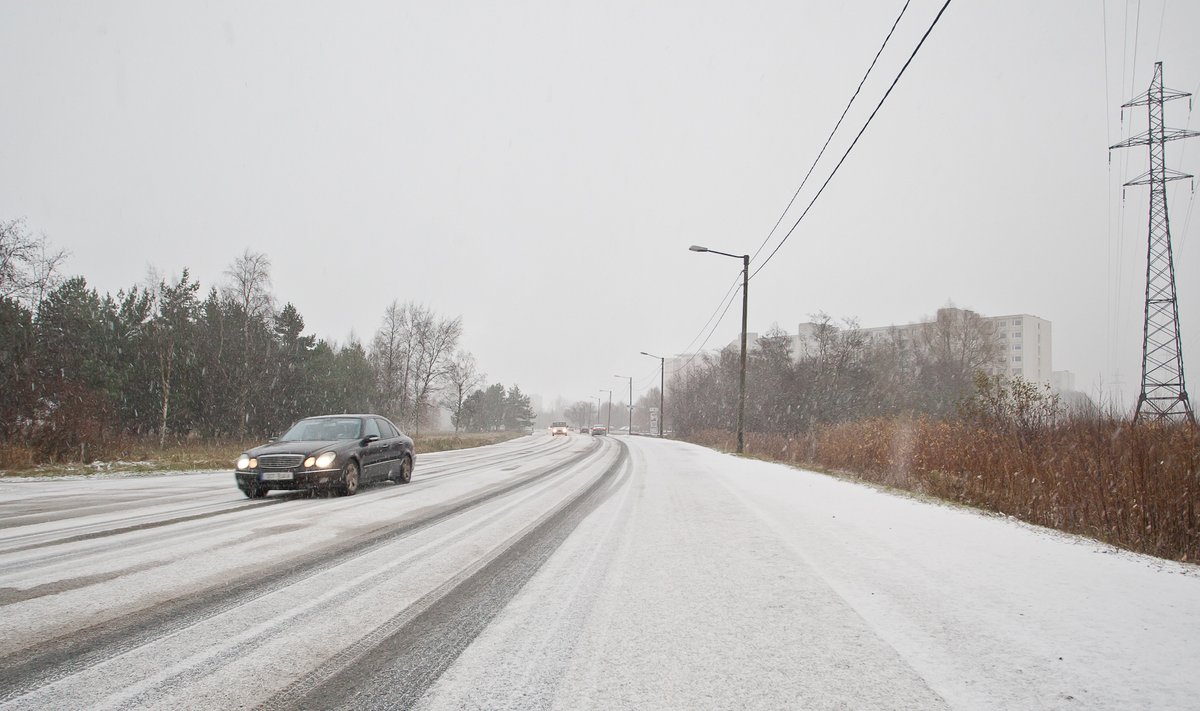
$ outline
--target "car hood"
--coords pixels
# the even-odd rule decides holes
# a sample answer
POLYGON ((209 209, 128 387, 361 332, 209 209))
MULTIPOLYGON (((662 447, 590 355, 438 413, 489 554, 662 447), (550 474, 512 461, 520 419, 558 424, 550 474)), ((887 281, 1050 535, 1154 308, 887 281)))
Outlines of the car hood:
POLYGON ((290 441, 269 443, 249 450, 248 454, 255 457, 270 454, 308 454, 327 449, 334 449, 351 443, 355 440, 333 440, 329 441, 290 441))

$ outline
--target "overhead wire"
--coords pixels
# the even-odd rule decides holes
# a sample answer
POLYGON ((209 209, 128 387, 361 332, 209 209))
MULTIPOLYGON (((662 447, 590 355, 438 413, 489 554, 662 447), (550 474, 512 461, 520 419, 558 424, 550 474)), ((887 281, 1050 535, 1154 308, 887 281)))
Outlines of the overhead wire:
MULTIPOLYGON (((1116 357, 1113 333, 1114 328, 1113 317, 1113 254, 1114 250, 1113 239, 1112 171, 1112 170, 1110 149, 1107 165, 1106 191, 1109 202, 1106 206, 1106 244, 1107 250, 1106 283, 1107 292, 1106 299, 1106 359, 1106 372, 1110 372, 1116 357)), ((1102 9, 1105 82, 1105 99, 1106 141, 1112 145, 1111 122, 1111 101, 1109 91, 1110 82, 1108 57, 1107 0, 1102 0, 1101 5, 1102 9)))
POLYGON ((721 315, 713 325, 707 336, 697 349, 691 353, 688 359, 678 370, 681 371, 686 369, 703 351, 705 346, 722 322, 729 309, 736 299, 737 294, 741 291, 740 286, 728 300, 724 305, 724 309, 721 313, 721 315))
POLYGON ((701 328, 697 334, 680 353, 687 353, 691 351, 692 347, 703 334, 722 307, 725 301, 738 286, 741 279, 740 272, 734 279, 719 303, 713 313, 701 328))
MULTIPOLYGON (((1120 190, 1120 200, 1117 211, 1117 238, 1115 276, 1116 287, 1112 317, 1113 321, 1112 344, 1114 351, 1114 365, 1117 359, 1115 354, 1116 344, 1120 342, 1121 307, 1123 303, 1123 280, 1125 268, 1124 247, 1126 232, 1125 209, 1126 205, 1124 180, 1123 176, 1128 175, 1131 150, 1123 150, 1120 159, 1121 165, 1116 188, 1120 190)), ((1133 62, 1129 62, 1130 37, 1128 23, 1131 0, 1126 0, 1126 7, 1123 15, 1122 66, 1121 88, 1124 84, 1127 75, 1129 80, 1129 96, 1133 98, 1136 79, 1136 64, 1137 48, 1140 37, 1140 0, 1137 1, 1132 45, 1133 49, 1133 62)), ((1119 137, 1126 140, 1132 133, 1132 119, 1127 130, 1124 120, 1124 106, 1120 110, 1120 128, 1119 137)), ((1121 382, 1118 368, 1114 366, 1112 382, 1113 387, 1119 389, 1121 382)))
POLYGON ((750 278, 754 278, 766 266, 794 232, 824 191, 859 141, 874 118, 882 107, 948 7, 952 0, 946 0, 939 11, 894 79, 851 143, 802 213, 796 220, 788 231, 763 262, 755 269, 750 278))
MULTIPOLYGON (((741 280, 741 272, 736 276, 710 316, 696 334, 680 353, 689 353, 698 340, 709 330, 710 325, 721 311, 723 307, 727 310, 726 300, 730 298, 737 288, 741 280)), ((649 382, 649 375, 640 381, 641 385, 637 390, 644 390, 655 384, 649 382)), ((654 377, 655 382, 659 381, 659 373, 655 372, 654 377)), ((708 339, 706 338, 697 351, 701 350, 708 339)), ((690 365, 691 360, 687 361, 690 365)))
MULTIPOLYGON (((766 266, 792 234, 823 192, 860 139, 899 81, 953 0, 946 0, 897 74, 847 149, 800 216, 764 261, 748 278, 753 278, 766 266)), ((756 258, 765 247, 808 180, 844 119, 909 5, 911 0, 906 0, 900 14, 892 26, 830 135, 786 207, 752 258, 756 258)), ((732 306, 739 290, 738 276, 704 326, 683 351, 690 354, 679 370, 686 369, 704 349, 732 306), (697 339, 707 328, 707 334, 697 348, 691 348, 697 339)))
MULTIPOLYGON (((1194 179, 1193 184, 1185 214, 1182 231, 1180 235, 1179 247, 1178 251, 1182 254, 1183 248, 1187 241, 1191 219, 1195 202, 1195 198, 1194 179)), ((1193 97, 1189 99, 1189 113, 1187 122, 1185 128, 1190 129, 1192 118, 1192 113, 1190 109, 1191 103, 1200 92, 1200 83, 1198 83, 1196 89, 1192 92, 1193 97)), ((1188 143, 1184 140, 1179 156, 1179 169, 1182 171, 1183 162, 1187 151, 1188 143)))
POLYGON ((888 32, 866 71, 816 157, 813 161, 804 177, 767 235, 752 256, 751 261, 755 260, 770 240, 799 195, 826 151, 877 62, 910 4, 911 0, 906 0, 899 14, 888 32))
POLYGON ((1156 43, 1154 56, 1156 60, 1161 56, 1159 52, 1161 46, 1161 42, 1163 31, 1165 24, 1165 18, 1167 6, 1167 0, 1163 0, 1162 11, 1160 18, 1160 27, 1156 43))

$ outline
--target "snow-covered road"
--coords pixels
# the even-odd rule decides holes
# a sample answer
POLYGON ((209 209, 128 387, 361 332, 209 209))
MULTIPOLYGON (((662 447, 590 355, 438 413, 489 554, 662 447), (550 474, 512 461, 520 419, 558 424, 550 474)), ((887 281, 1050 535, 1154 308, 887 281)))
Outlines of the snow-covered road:
POLYGON ((1148 559, 997 517, 897 496, 831 478, 666 440, 537 436, 482 449, 419 456, 413 484, 370 487, 347 499, 276 493, 264 501, 248 501, 234 488, 230 472, 35 482, 0 480, 0 709, 17 708, 648 708, 1157 708, 1197 708, 1200 691, 1200 568, 1148 559))

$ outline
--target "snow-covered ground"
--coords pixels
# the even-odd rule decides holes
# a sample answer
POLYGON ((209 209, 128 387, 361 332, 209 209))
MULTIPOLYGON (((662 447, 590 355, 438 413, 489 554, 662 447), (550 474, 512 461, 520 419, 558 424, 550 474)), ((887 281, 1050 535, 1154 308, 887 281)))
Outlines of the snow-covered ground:
POLYGON ((1113 550, 1104 545, 960 508, 927 503, 814 473, 726 455, 686 444, 634 438, 628 441, 636 462, 631 483, 595 512, 440 680, 425 700, 425 708, 524 708, 545 703, 558 708, 980 708, 1195 709, 1200 705, 1200 569, 1113 550))
POLYGON ((353 498, 313 498, 278 493, 259 503, 241 498, 229 473, 0 483, 0 708, 394 707, 412 702, 423 708, 830 708, 1189 709, 1200 696, 1200 569, 1121 552, 1099 544, 968 510, 920 501, 829 477, 656 439, 537 436, 487 448, 420 457, 413 485, 368 487, 353 498))

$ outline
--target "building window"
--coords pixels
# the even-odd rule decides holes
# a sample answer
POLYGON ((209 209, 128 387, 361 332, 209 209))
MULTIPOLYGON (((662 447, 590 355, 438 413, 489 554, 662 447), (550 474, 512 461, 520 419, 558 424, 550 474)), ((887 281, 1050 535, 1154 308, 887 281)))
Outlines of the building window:
POLYGON ((1022 356, 1018 355, 1014 356, 1013 357, 1013 362, 1021 362, 1022 360, 1022 356))
POLYGON ((1013 338, 1022 338, 1022 332, 1020 331, 1017 331, 1013 332, 1013 338))
POLYGON ((1005 339, 1007 338, 1007 333, 1005 332, 1001 332, 999 335, 1000 338, 1005 339))
POLYGON ((1014 326, 1021 326, 1022 324, 1022 319, 1016 319, 1012 322, 1014 326))
POLYGON ((1023 371, 1019 368, 1013 368, 1012 370, 1012 374, 1015 375, 1020 375, 1023 371))
POLYGON ((1022 344, 1018 343, 1012 345, 1012 349, 1015 350, 1021 350, 1022 348, 1022 344))
POLYGON ((1007 325, 1007 321, 1001 320, 997 322, 998 326, 1003 327, 1007 325))

